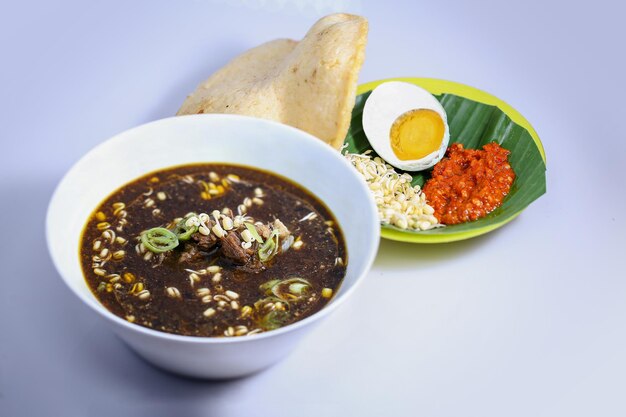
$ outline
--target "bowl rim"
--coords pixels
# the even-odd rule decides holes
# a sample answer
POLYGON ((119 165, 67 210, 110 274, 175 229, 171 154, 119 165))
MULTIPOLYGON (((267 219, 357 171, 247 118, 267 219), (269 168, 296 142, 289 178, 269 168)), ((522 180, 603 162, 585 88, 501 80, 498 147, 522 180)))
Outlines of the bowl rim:
MULTIPOLYGON (((360 180, 359 175, 352 167, 349 161, 338 151, 318 138, 302 130, 275 121, 247 116, 228 114, 197 114, 193 115, 175 116, 160 119, 142 124, 123 131, 99 143, 78 159, 64 175, 55 188, 46 211, 46 242, 51 259, 60 278, 79 299, 102 317, 130 331, 154 338, 194 344, 215 344, 248 343, 274 337, 293 332, 317 321, 328 315, 346 300, 360 284, 372 266, 377 253, 380 241, 380 228, 375 202, 365 182, 360 180), (320 310, 310 316, 281 328, 253 335, 249 337, 203 337, 182 335, 164 332, 134 324, 112 313, 98 301, 80 293, 66 278, 52 248, 55 243, 51 235, 52 209, 57 203, 59 193, 70 179, 78 174, 81 162, 117 142, 129 140, 126 136, 144 129, 152 128, 161 124, 211 121, 220 119, 231 120, 235 123, 256 123, 265 124, 273 129, 284 130, 308 146, 317 147, 331 159, 346 167, 346 172, 352 173, 363 193, 367 198, 370 214, 369 225, 364 225, 369 229, 366 236, 371 236, 368 250, 360 271, 357 271, 354 283, 320 310)), ((362 215, 368 212, 364 209, 362 215)))

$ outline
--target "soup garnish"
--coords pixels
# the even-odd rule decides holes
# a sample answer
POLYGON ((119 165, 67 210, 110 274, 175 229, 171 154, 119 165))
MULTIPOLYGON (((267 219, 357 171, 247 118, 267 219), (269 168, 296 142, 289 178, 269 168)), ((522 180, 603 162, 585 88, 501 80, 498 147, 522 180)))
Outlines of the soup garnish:
POLYGON ((88 284, 99 301, 113 313, 133 323, 165 332, 194 336, 243 336, 276 329, 310 316, 324 307, 340 285, 346 270, 346 250, 342 234, 330 211, 315 197, 297 185, 274 174, 240 166, 216 164, 201 164, 176 167, 152 173, 123 186, 104 201, 90 218, 83 233, 80 250, 82 268, 88 284))

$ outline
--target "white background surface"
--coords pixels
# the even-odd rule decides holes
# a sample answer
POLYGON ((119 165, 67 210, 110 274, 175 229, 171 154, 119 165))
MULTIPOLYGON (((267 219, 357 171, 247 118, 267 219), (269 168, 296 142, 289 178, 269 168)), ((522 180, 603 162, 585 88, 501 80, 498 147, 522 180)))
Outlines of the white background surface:
POLYGON ((626 416, 626 242, 626 202, 623 170, 626 163, 624 25, 625 10, 617 1, 567 2, 529 0, 514 4, 491 0, 468 2, 341 1, 345 8, 368 16, 371 32, 361 82, 396 76, 428 76, 458 81, 481 88, 506 100, 530 120, 544 142, 548 158, 548 192, 510 225, 486 236, 456 244, 421 246, 383 241, 374 268, 352 299, 320 326, 287 360, 252 378, 219 383, 187 380, 160 372, 138 358, 62 285, 46 253, 43 230, 45 209, 54 187, 66 170, 94 145, 129 127, 174 114, 184 98, 205 77, 244 50, 275 37, 300 38, 316 18, 333 10, 330 2, 244 1, 172 0, 112 1, 4 2, 0 14, 0 126, 2 158, 0 165, 0 275, 0 416, 330 416, 626 416))

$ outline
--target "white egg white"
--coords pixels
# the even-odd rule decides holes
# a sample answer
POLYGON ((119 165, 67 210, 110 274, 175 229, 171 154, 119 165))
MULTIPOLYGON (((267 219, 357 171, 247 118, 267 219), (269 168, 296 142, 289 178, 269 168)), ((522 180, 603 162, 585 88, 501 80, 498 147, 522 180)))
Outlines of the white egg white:
POLYGON ((363 130, 375 152, 389 164, 402 170, 409 171, 419 171, 427 169, 433 166, 443 158, 449 142, 449 129, 445 110, 436 98, 426 90, 410 83, 394 81, 390 81, 382 84, 375 88, 368 98, 364 106, 362 117, 363 130), (416 160, 399 160, 391 147, 390 133, 392 125, 397 118, 408 111, 417 109, 429 109, 438 113, 444 122, 445 129, 443 139, 439 149, 424 157, 416 160))

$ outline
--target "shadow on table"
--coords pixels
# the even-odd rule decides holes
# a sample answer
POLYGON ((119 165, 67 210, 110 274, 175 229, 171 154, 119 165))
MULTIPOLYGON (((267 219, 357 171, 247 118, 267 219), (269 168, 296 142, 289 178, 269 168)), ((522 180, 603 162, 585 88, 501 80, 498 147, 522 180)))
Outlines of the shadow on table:
POLYGON ((225 380, 205 380, 182 377, 159 369, 151 365, 129 348, 103 326, 99 326, 99 336, 85 346, 81 362, 77 366, 86 366, 103 387, 114 386, 117 394, 122 393, 130 399, 118 405, 104 400, 100 406, 103 416, 127 412, 129 408, 133 410, 133 415, 151 417, 180 415, 192 417, 199 416, 228 415, 254 400, 253 386, 268 378, 271 370, 266 371, 244 378, 225 380))
POLYGON ((471 255, 482 248, 497 237, 509 225, 506 225, 501 228, 480 236, 473 238, 456 242, 433 244, 425 244, 409 243, 382 239, 374 266, 387 269, 408 269, 406 268, 424 269, 448 260, 460 258, 471 255))

